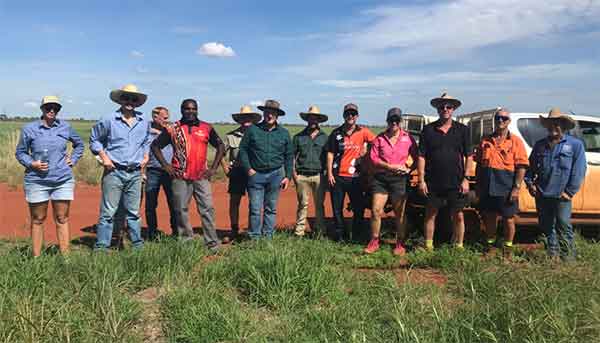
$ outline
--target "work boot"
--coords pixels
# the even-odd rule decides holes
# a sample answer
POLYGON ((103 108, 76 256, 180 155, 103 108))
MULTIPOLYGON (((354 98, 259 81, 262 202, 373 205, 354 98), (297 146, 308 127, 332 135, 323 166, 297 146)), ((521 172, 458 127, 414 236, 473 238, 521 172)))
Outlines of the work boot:
POLYGON ((367 254, 371 254, 379 250, 380 246, 379 238, 373 238, 369 243, 365 249, 362 251, 367 254))

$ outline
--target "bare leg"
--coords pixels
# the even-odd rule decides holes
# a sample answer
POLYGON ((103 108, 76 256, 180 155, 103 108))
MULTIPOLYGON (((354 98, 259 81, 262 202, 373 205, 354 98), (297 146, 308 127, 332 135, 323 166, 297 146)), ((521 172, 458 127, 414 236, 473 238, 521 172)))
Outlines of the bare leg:
POLYGON ((69 215, 70 201, 66 200, 67 201, 52 201, 52 205, 54 218, 56 224, 57 234, 58 241, 61 254, 65 255, 69 253, 70 234, 69 225, 69 215))
POLYGON ((504 218, 504 239, 505 243, 508 242, 512 242, 514 238, 516 230, 515 220, 513 216, 509 218, 504 218))
POLYGON ((428 241, 432 241, 433 239, 435 228, 435 223, 436 217, 438 213, 438 209, 434 207, 428 206, 426 207, 424 223, 425 231, 425 240, 428 241))
POLYGON ((453 225, 454 229, 453 236, 454 243, 458 246, 462 246, 464 238, 465 225, 464 224, 464 214, 462 210, 460 210, 453 213, 453 225))
POLYGON ((381 219, 384 214, 384 207, 387 201, 388 195, 389 194, 375 193, 372 196, 371 222, 371 238, 375 239, 379 238, 380 232, 381 223, 381 219))
POLYGON ((32 244, 33 256, 36 257, 41 255, 41 253, 44 235, 43 230, 43 225, 47 215, 48 201, 44 202, 36 203, 29 203, 30 212, 32 244))
POLYGON ((496 239, 497 223, 497 214, 494 212, 484 211, 486 212, 482 212, 483 221, 485 228, 486 238, 488 242, 497 240, 496 239))
POLYGON ((406 196, 405 196, 393 204, 394 211, 395 215, 395 220, 396 232, 397 242, 404 244, 404 240, 406 239, 406 223, 404 215, 406 200, 406 196))

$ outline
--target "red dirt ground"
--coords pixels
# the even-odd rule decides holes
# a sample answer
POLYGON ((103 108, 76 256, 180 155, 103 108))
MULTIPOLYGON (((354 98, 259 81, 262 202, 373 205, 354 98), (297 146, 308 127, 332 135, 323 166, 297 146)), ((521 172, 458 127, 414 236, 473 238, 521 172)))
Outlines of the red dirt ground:
MULTIPOLYGON (((11 189, 5 184, 0 184, 0 238, 7 239, 29 237, 29 213, 22 188, 11 189)), ((75 191, 75 199, 70 206, 71 239, 91 234, 81 230, 94 225, 98 219, 100 196, 100 187, 83 184, 77 184, 75 191)), ((229 229, 227 183, 218 181, 213 183, 213 198, 216 215, 217 229, 225 230, 229 229)), ((288 226, 295 224, 295 219, 297 202, 295 189, 293 187, 281 192, 278 207, 277 226, 288 226)), ((170 233, 169 224, 169 212, 162 191, 159 199, 158 216, 159 228, 166 233, 170 233)), ((54 224, 51 218, 51 209, 49 209, 45 233, 45 241, 49 243, 56 243, 56 233, 54 224)), ((247 228, 248 199, 244 196, 240 209, 240 224, 242 228, 247 228)), ((190 207, 191 219, 193 227, 201 227, 201 222, 192 199, 190 207)), ((331 217, 330 201, 328 197, 325 201, 326 215, 331 217)), ((314 217, 314 208, 310 204, 309 211, 309 217, 314 217)), ((143 225, 145 228, 144 208, 141 209, 143 225)))

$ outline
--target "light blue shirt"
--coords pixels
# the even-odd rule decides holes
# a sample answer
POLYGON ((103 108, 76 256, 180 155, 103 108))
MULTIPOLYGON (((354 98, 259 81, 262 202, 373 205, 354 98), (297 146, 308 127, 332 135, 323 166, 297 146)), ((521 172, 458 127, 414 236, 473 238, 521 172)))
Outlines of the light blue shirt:
POLYGON ((130 127, 124 120, 119 110, 110 116, 99 121, 93 126, 90 138, 90 149, 96 156, 101 150, 106 153, 113 163, 127 167, 136 167, 140 166, 144 156, 149 152, 149 146, 152 140, 150 133, 150 121, 145 119, 141 112, 135 112, 135 120, 130 127))
POLYGON ((540 140, 535 144, 529 157, 530 165, 526 175, 525 180, 528 184, 532 183, 537 185, 541 192, 543 197, 552 198, 559 198, 563 191, 573 197, 579 191, 580 187, 584 180, 587 166, 585 152, 585 148, 582 141, 572 136, 565 134, 559 143, 550 148, 549 139, 545 138, 540 140))
POLYGON ((26 182, 31 182, 49 184, 61 183, 73 178, 72 169, 67 163, 67 148, 68 142, 72 142, 73 150, 71 157, 73 167, 83 154, 84 146, 82 139, 72 128, 66 121, 56 119, 53 123, 51 127, 47 127, 42 120, 37 120, 24 126, 21 130, 20 138, 16 148, 15 155, 17 159, 26 169, 24 178, 26 182), (40 159, 45 148, 48 152, 48 171, 44 172, 34 170, 31 166, 32 162, 40 159))

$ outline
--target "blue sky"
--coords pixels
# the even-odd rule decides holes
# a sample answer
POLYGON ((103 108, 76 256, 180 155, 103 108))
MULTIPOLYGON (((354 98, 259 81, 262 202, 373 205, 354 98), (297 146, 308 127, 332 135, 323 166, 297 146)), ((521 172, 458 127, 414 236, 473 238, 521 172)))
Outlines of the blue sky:
POLYGON ((226 120, 244 104, 257 104, 269 98, 278 99, 288 114, 282 122, 299 123, 298 113, 316 103, 334 124, 341 122, 341 109, 346 102, 357 102, 361 111, 361 121, 372 124, 383 122, 387 108, 398 106, 406 112, 433 113, 428 100, 446 90, 463 101, 462 113, 504 105, 516 112, 543 112, 554 106, 580 114, 600 114, 600 1, 587 0, 505 1, 460 0, 456 1, 249 1, 53 1, 49 2, 0 0, 0 76, 0 111, 15 114, 36 114, 42 95, 57 94, 64 100, 63 116, 98 118, 117 108, 108 98, 109 90, 134 82, 149 96, 142 110, 147 113, 156 104, 170 107, 174 119, 179 117, 179 105, 182 99, 192 97, 198 100, 201 117, 209 122, 226 120))

